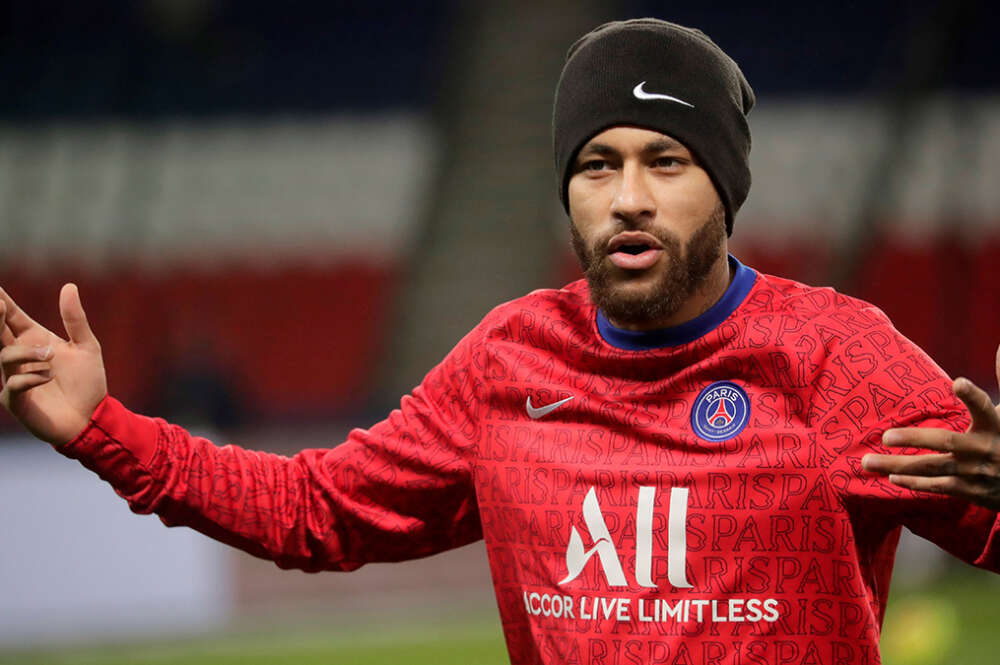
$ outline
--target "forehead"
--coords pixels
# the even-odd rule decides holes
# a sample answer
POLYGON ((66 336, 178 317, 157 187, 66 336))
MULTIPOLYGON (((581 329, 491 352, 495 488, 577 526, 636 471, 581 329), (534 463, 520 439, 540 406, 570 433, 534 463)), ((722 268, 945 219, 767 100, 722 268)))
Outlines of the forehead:
POLYGON ((687 153, 687 149, 681 142, 673 137, 658 131, 639 127, 627 126, 615 126, 607 129, 599 133, 586 142, 580 150, 580 154, 595 150, 605 151, 609 149, 621 152, 638 152, 654 150, 658 151, 675 149, 687 153))

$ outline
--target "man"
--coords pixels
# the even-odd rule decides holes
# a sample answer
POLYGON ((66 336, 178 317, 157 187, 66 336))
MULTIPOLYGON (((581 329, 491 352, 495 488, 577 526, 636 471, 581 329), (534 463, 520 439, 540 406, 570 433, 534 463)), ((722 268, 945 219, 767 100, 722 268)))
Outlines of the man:
POLYGON ((511 659, 515 663, 875 663, 893 557, 902 524, 982 568, 1000 569, 997 526, 1000 417, 985 393, 962 378, 953 383, 875 308, 837 293, 758 273, 727 255, 727 238, 749 187, 747 119, 754 96, 737 65, 700 31, 648 19, 603 25, 572 46, 556 94, 553 132, 561 198, 570 216, 572 239, 588 279, 498 306, 385 419, 331 450, 305 450, 291 459, 212 444, 165 422, 133 414, 107 394, 100 351, 73 285, 64 286, 59 303, 68 338, 65 342, 36 324, 0 291, 3 403, 31 432, 102 475, 139 513, 156 512, 167 525, 184 524, 288 568, 350 570, 369 562, 421 557, 484 537, 511 659), (888 449, 906 445, 935 452, 892 456, 888 449))

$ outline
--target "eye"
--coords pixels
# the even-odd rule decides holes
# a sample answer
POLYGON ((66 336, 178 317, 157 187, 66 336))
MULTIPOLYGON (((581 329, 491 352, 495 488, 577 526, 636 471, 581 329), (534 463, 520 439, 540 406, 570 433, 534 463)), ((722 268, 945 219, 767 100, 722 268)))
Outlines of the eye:
POLYGON ((653 168, 659 168, 672 169, 680 166, 684 163, 680 158, 672 156, 657 157, 652 163, 653 168))
POLYGON ((580 165, 580 171, 584 171, 593 172, 602 171, 610 167, 606 160, 598 159, 592 159, 584 162, 580 165))

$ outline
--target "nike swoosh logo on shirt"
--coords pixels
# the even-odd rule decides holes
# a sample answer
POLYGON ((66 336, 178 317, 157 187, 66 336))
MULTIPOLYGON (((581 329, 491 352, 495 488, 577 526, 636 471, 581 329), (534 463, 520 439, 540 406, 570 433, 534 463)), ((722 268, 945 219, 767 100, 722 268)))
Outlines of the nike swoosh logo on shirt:
POLYGON ((532 406, 530 395, 526 402, 526 409, 530 418, 534 419, 538 419, 548 414, 574 398, 572 396, 561 400, 548 405, 536 408, 532 406))
POLYGON ((664 94, 646 92, 643 88, 646 82, 644 81, 635 86, 633 93, 636 98, 642 100, 664 100, 679 103, 694 108, 694 105, 687 102, 676 97, 664 94))

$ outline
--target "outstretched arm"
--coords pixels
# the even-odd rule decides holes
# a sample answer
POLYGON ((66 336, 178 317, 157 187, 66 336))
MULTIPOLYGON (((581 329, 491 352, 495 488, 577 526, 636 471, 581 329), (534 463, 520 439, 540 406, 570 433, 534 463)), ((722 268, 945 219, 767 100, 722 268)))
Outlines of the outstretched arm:
MULTIPOLYGON (((914 455, 867 454, 861 461, 866 470, 887 476, 890 482, 909 489, 950 495, 963 498, 994 511, 1000 511, 1000 408, 994 406, 988 394, 968 379, 958 378, 953 382, 952 391, 965 405, 971 417, 971 424, 965 433, 937 428, 906 428, 885 430, 882 442, 889 448, 920 448, 937 451, 936 454, 914 455)), ((995 364, 1000 385, 1000 349, 995 364)))
POLYGON ((60 452, 81 462, 111 484, 136 513, 156 513, 167 526, 187 526, 287 568, 350 570, 371 561, 390 561, 425 556, 482 537, 467 451, 477 438, 467 409, 477 382, 468 380, 471 334, 383 421, 366 430, 354 429, 343 444, 330 449, 303 450, 292 458, 211 443, 165 421, 134 414, 108 395, 100 348, 86 320, 76 287, 67 284, 61 292, 60 309, 69 340, 63 340, 29 318, 6 293, 0 292, 3 380, 2 403, 36 436, 57 445, 60 452))
POLYGON ((77 287, 67 283, 60 292, 59 308, 68 339, 63 339, 37 323, 22 310, 6 292, 0 289, 0 366, 2 370, 0 400, 5 408, 35 436, 54 445, 61 445, 73 439, 85 428, 98 405, 107 393, 106 377, 99 343, 89 326, 77 287))

